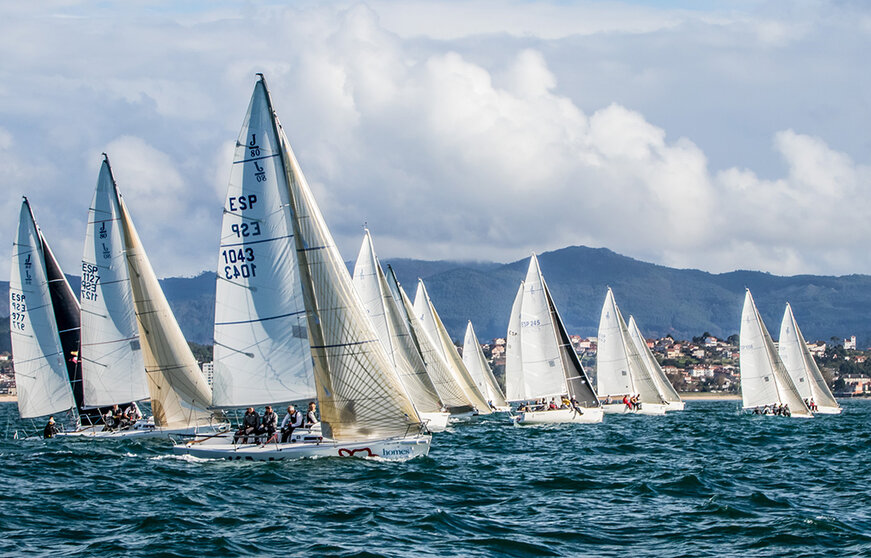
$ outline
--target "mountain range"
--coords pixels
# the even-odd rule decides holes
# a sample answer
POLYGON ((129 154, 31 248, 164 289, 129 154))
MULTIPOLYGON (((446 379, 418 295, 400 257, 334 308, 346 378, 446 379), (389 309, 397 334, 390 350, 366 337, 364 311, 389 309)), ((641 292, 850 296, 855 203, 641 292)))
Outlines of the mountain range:
MULTIPOLYGON (((603 248, 574 246, 539 254, 540 267, 569 333, 595 337, 606 288, 611 286, 624 317, 633 314, 646 337, 659 337, 670 334, 676 339, 688 339, 706 332, 722 338, 738 332, 745 287, 749 288, 770 331, 776 339, 786 301, 790 302, 800 327, 808 340, 828 340, 856 334, 860 347, 871 344, 871 275, 829 276, 802 275, 785 277, 754 271, 736 271, 718 274, 689 269, 676 269, 632 259, 603 248)), ((467 320, 471 320, 481 340, 504 336, 511 306, 520 281, 525 277, 528 259, 505 264, 485 262, 433 261, 394 259, 381 262, 392 267, 409 296, 413 298, 418 276, 424 280, 431 298, 452 337, 462 340, 467 320)), ((187 339, 199 343, 211 344, 215 289, 215 273, 205 272, 193 278, 165 278, 160 282, 187 339)), ((9 315, 8 282, 0 282, 0 316, 9 315)), ((0 321, 0 351, 9 349, 8 318, 0 321)), ((75 291, 79 288, 79 277, 68 276, 75 291)))

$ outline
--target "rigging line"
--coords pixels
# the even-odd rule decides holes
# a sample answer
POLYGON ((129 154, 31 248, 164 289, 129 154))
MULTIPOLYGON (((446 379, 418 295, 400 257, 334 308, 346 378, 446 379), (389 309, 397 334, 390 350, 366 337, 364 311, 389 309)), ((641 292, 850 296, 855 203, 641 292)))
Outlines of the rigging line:
POLYGON ((249 358, 254 358, 255 355, 252 353, 242 351, 216 341, 213 341, 214 345, 217 345, 225 348, 229 350, 237 353, 242 354, 249 358))

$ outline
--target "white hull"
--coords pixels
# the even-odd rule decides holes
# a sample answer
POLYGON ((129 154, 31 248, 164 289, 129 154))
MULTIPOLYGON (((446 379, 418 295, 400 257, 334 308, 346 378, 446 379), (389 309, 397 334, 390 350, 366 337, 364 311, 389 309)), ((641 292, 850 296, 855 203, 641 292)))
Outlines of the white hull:
MULTIPOLYGON (((175 454, 207 459, 217 459, 267 461, 323 457, 342 457, 379 458, 392 461, 404 461, 427 455, 430 449, 431 435, 422 435, 349 442, 343 442, 322 438, 318 436, 302 436, 302 441, 283 443, 255 444, 233 444, 233 433, 197 440, 175 445, 172 450, 175 454)), ((295 433, 292 440, 299 440, 295 433)))
POLYGON ((814 414, 819 414, 838 415, 842 413, 842 408, 838 407, 826 407, 818 406, 816 410, 813 411, 814 414))
POLYGON ((777 415, 773 413, 763 414, 758 414, 754 412, 756 408, 744 407, 744 411, 748 414, 765 417, 786 418, 810 419, 814 418, 814 414, 792 414, 788 416, 781 415, 777 415))
POLYGON ((439 432, 444 431, 447 427, 450 416, 450 413, 444 412, 437 413, 419 413, 422 421, 426 423, 427 428, 432 432, 439 432))
POLYGON ((512 407, 508 406, 494 406, 496 407, 492 409, 494 413, 506 412, 510 412, 512 407))
POLYGON ((603 411, 601 407, 596 408, 583 408, 583 414, 578 413, 572 409, 562 409, 538 411, 529 411, 519 412, 514 418, 515 423, 519 425, 566 423, 600 423, 603 419, 603 411))
POLYGON ((604 404, 603 407, 604 413, 609 414, 635 414, 657 416, 664 415, 667 409, 673 410, 666 405, 658 404, 642 403, 641 408, 630 410, 622 403, 604 404))
POLYGON ((665 407, 666 412, 673 411, 681 411, 685 410, 685 401, 679 401, 677 402, 668 402, 665 407))
POLYGON ((221 432, 229 431, 230 426, 228 422, 215 425, 178 428, 169 428, 157 427, 150 423, 146 423, 141 426, 123 430, 103 430, 103 426, 99 425, 81 428, 75 431, 58 433, 56 437, 70 437, 102 440, 119 439, 139 439, 165 437, 172 435, 211 435, 221 432))

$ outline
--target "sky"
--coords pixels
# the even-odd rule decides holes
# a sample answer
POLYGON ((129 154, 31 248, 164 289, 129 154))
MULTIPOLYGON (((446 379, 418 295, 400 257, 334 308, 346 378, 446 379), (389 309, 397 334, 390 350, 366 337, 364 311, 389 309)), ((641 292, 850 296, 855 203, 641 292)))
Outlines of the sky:
POLYGON ((577 1, 525 2, 520 0, 295 2, 157 1, 91 2, 50 0, 0 3, 0 227, 0 277, 6 277, 22 194, 29 198, 40 225, 67 273, 79 272, 87 213, 105 151, 158 276, 190 276, 216 267, 219 230, 234 146, 258 72, 265 72, 277 112, 344 258, 354 259, 367 223, 380 257, 509 261, 570 245, 605 247, 632 257, 664 265, 718 272, 749 268, 783 275, 871 273, 868 240, 871 236, 871 71, 871 8, 858 1, 577 1))

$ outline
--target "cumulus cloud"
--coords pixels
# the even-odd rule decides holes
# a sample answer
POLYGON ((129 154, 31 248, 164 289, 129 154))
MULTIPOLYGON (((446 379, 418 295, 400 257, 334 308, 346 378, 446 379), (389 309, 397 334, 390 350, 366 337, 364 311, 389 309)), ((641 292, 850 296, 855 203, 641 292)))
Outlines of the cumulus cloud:
MULTIPOLYGON (((82 243, 69 231, 82 230, 102 151, 109 152, 119 183, 159 275, 190 274, 212 267, 233 145, 257 71, 266 72, 281 119, 343 253, 350 259, 356 254, 363 222, 369 223, 383 257, 456 258, 508 260, 571 244, 602 246, 659 263, 721 271, 748 267, 780 273, 871 273, 863 251, 870 169, 857 159, 868 141, 852 127, 870 113, 854 91, 869 79, 861 71, 868 43, 867 17, 850 17, 853 9, 812 3, 783 14, 764 1, 743 12, 692 11, 597 3, 518 3, 482 0, 465 3, 401 2, 209 5, 181 14, 170 3, 146 12, 135 5, 97 12, 86 4, 19 5, 0 18, 0 48, 13 54, 0 69, 0 176, 4 193, 29 193, 49 239, 59 238, 62 264, 76 270, 82 243)), ((8 194, 0 206, 7 238, 13 237, 18 196, 8 194)), ((8 247, 0 255, 0 276, 8 270, 8 247)))

